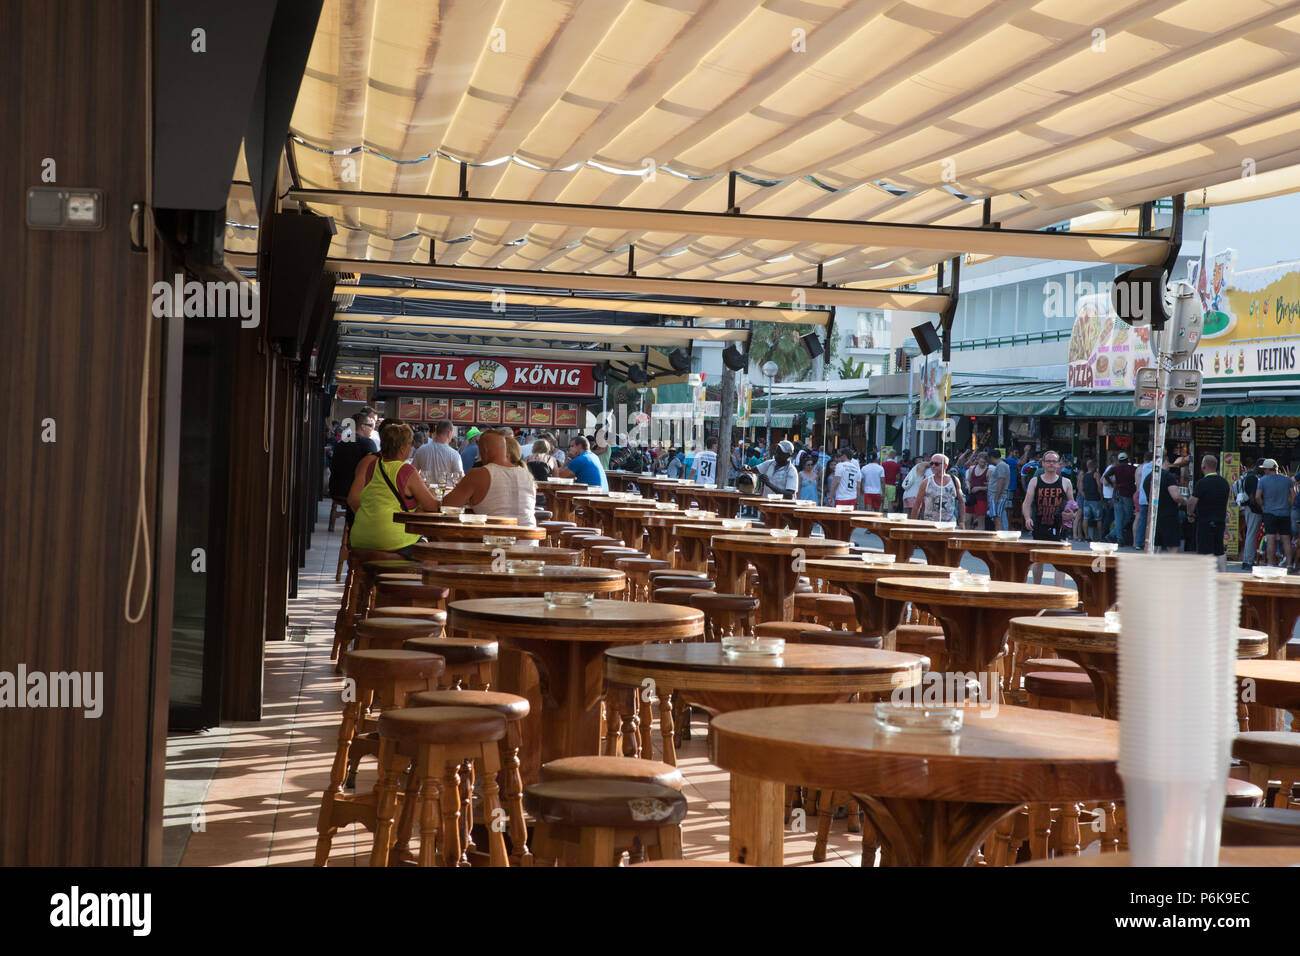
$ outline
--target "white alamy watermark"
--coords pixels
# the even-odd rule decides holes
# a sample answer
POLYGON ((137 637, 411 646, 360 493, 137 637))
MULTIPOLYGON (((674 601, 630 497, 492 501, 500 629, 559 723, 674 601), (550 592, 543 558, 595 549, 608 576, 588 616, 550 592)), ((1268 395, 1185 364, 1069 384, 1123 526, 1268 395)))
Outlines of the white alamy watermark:
POLYGON ((1109 281, 1092 282, 1086 280, 1076 281, 1074 273, 1069 273, 1064 281, 1050 280, 1044 283, 1043 318, 1075 318, 1080 298, 1090 296, 1104 296, 1106 301, 1115 302, 1120 314, 1149 317, 1155 305, 1150 285, 1141 282, 1116 284, 1109 281))
POLYGON ((998 699, 1000 691, 1000 675, 996 672, 950 672, 928 671, 922 674, 919 684, 907 687, 897 687, 891 693, 891 704, 934 707, 943 706, 975 706, 979 711, 981 717, 994 717, 998 712, 998 699))
POLYGON ((241 327, 252 328, 260 324, 259 292, 251 282, 185 281, 184 274, 176 273, 172 282, 158 281, 150 288, 153 297, 152 314, 156 317, 239 318, 241 327))
POLYGON ((50 925, 58 928, 119 927, 130 928, 136 937, 151 935, 151 894, 146 892, 122 893, 103 893, 83 892, 74 884, 67 893, 57 893, 51 896, 50 925))
POLYGON ((83 709, 85 718, 98 719, 103 713, 103 672, 47 672, 28 669, 25 663, 20 663, 15 671, 0 670, 0 708, 62 708, 83 709))

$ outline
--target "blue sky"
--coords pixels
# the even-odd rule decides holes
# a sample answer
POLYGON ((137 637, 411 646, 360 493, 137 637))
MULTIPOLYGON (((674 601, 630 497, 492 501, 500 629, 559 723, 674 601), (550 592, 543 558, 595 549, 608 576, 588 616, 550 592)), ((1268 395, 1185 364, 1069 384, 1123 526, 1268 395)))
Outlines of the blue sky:
POLYGON ((1263 267, 1286 261, 1300 260, 1300 194, 1291 194, 1252 202, 1217 207, 1210 210, 1211 252, 1233 247, 1237 253, 1236 268, 1242 270, 1263 267))

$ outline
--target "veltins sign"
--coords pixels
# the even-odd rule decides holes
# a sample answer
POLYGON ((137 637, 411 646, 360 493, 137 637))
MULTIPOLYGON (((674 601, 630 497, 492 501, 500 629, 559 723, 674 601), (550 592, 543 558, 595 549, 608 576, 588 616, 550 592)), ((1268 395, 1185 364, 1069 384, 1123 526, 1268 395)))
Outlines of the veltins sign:
POLYGON ((511 395, 532 395, 594 397, 596 393, 593 371, 594 363, 579 362, 529 360, 453 355, 386 355, 380 355, 377 387, 380 392, 427 391, 511 395))

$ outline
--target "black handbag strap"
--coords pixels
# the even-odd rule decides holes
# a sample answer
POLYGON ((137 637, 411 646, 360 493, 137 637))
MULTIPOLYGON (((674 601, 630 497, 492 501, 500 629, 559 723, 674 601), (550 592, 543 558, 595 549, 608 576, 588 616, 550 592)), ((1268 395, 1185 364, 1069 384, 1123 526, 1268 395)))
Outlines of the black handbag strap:
POLYGON ((383 467, 382 457, 377 456, 375 467, 379 472, 397 500, 400 508, 404 513, 409 510, 404 501, 383 467))

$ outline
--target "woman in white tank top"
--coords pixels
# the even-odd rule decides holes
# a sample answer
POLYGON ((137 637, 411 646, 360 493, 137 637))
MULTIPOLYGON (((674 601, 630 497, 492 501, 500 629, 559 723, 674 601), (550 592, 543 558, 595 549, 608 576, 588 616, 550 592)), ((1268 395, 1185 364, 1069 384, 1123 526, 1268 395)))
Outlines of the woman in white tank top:
POLYGON ((484 464, 472 468, 442 500, 443 505, 472 507, 476 513, 516 518, 520 527, 536 527, 536 484, 527 468, 511 463, 505 438, 500 432, 488 431, 479 436, 479 455, 484 464))

